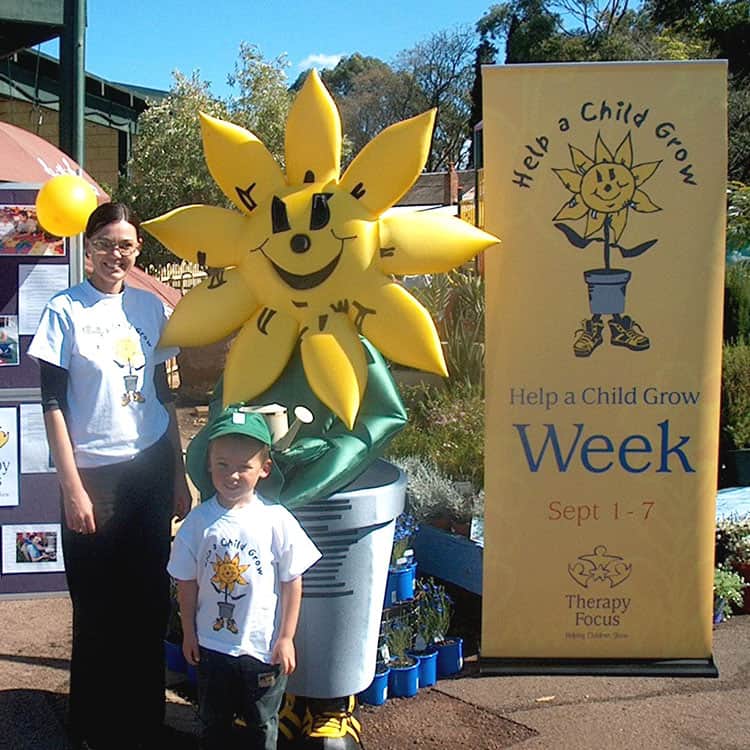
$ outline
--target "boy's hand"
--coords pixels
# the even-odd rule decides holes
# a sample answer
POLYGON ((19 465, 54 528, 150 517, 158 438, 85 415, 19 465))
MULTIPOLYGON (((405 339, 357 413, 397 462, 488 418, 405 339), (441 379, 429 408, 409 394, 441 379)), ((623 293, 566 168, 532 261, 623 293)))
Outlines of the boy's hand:
POLYGON ((199 646, 197 636, 194 632, 190 634, 186 632, 183 636, 183 653, 188 664, 195 667, 200 661, 200 657, 199 646))
POLYGON ((296 668, 296 663, 295 650, 292 638, 288 637, 279 637, 272 650, 271 663, 280 665, 282 674, 290 675, 296 668))

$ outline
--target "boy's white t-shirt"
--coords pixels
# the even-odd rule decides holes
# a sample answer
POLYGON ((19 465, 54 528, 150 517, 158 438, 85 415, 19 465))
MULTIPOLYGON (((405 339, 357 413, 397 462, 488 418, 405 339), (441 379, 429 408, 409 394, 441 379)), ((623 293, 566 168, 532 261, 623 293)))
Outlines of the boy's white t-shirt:
POLYGON ((256 496, 244 507, 228 509, 222 506, 214 496, 189 512, 176 535, 167 570, 177 580, 196 580, 198 584, 196 623, 199 643, 203 647, 233 656, 248 655, 269 664, 276 635, 279 582, 288 582, 301 575, 320 558, 321 554, 289 511, 281 505, 269 503, 256 496))
POLYGON ((44 310, 36 333, 28 349, 28 355, 68 370, 67 425, 72 440, 76 464, 83 468, 112 464, 129 459, 158 440, 167 430, 169 415, 157 397, 154 384, 154 368, 176 354, 177 349, 156 349, 159 339, 172 309, 149 292, 125 285, 121 294, 107 294, 100 292, 87 280, 52 297, 44 310))

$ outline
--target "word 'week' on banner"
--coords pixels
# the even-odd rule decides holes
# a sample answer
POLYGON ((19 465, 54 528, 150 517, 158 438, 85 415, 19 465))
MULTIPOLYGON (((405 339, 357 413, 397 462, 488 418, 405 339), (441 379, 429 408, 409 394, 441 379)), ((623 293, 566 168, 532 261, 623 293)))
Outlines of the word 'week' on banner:
POLYGON ((483 658, 705 659, 710 657, 714 528, 720 382, 726 161, 726 68, 722 61, 678 63, 619 63, 490 67, 483 70, 486 228, 503 239, 502 251, 487 257, 487 375, 486 498, 483 658))

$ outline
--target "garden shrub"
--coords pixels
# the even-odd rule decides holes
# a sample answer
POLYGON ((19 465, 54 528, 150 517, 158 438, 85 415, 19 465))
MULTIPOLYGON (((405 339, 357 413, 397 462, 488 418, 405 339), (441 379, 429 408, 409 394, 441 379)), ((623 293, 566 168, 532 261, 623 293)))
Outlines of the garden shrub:
POLYGON ((433 461, 441 471, 454 480, 470 482, 476 491, 483 487, 484 451, 484 399, 477 387, 467 386, 450 391, 440 388, 428 386, 403 387, 402 394, 409 417, 406 427, 392 440, 387 453, 388 457, 418 456, 433 461))

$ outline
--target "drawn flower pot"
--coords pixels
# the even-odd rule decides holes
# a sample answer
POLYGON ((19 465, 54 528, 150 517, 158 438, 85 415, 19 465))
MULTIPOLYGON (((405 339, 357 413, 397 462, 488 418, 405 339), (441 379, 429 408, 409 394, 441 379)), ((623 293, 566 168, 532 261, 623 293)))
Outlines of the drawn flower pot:
POLYGON ((137 375, 125 375, 124 378, 124 384, 126 392, 133 392, 137 389, 138 377, 137 375))
POLYGON ((385 703, 388 697, 388 688, 390 669, 386 664, 379 663, 376 667, 375 677, 369 687, 358 696, 361 703, 372 705, 381 705, 385 703))
POLYGON ((390 697, 412 697, 417 694, 419 687, 419 660, 413 657, 406 657, 402 659, 392 660, 389 665, 390 669, 388 688, 390 697))
POLYGON ((584 272, 584 278, 588 288, 590 310, 592 314, 622 314, 625 308, 626 288, 632 272, 622 269, 593 269, 584 272))

